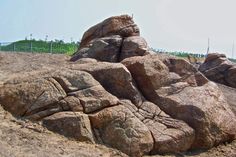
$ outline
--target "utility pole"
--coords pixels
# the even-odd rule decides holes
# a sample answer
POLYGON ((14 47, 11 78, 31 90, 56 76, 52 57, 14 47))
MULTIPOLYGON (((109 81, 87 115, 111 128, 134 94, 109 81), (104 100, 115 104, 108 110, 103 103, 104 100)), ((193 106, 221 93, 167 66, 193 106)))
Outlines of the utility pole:
POLYGON ((52 53, 52 50, 53 46, 52 48, 53 44, 53 41, 51 41, 50 44, 50 53, 52 53))
POLYGON ((208 37, 208 43, 207 54, 208 56, 210 49, 210 39, 208 37))
POLYGON ((30 40, 34 39, 32 38, 33 34, 30 34, 30 40))
POLYGON ((46 35, 45 39, 45 43, 46 41, 47 43, 48 35, 46 35))
POLYGON ((33 52, 33 48, 32 41, 30 41, 30 52, 32 53, 33 52))
POLYGON ((16 45, 17 44, 13 43, 13 51, 16 51, 16 45))
POLYGON ((207 54, 208 56, 210 49, 210 39, 208 37, 208 43, 207 54))
POLYGON ((234 47, 234 42, 233 40, 232 51, 232 60, 234 57, 234 49, 235 45, 234 47))

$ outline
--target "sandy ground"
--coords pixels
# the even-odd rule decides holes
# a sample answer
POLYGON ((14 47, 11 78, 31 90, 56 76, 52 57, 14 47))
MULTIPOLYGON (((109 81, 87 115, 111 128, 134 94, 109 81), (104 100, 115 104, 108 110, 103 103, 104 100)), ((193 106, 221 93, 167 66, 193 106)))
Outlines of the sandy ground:
MULTIPOLYGON (((111 157, 127 156, 118 151, 104 146, 85 143, 74 141, 70 139, 64 137, 51 132, 44 128, 38 123, 34 123, 27 121, 20 120, 13 117, 7 112, 0 107, 0 157, 61 157, 59 156, 68 157, 106 157, 113 156, 111 157)), ((57 67, 65 64, 69 64, 68 61, 69 57, 64 55, 41 54, 21 53, 9 53, 0 52, 0 85, 2 81, 2 83, 16 74, 19 74, 25 72, 29 72, 40 69, 48 69, 57 67)), ((214 157, 236 157, 236 141, 231 142, 233 143, 223 144, 210 150, 204 151, 195 151, 181 154, 169 155, 165 155, 168 157, 214 157)), ((159 154, 154 157, 161 157, 159 154)))

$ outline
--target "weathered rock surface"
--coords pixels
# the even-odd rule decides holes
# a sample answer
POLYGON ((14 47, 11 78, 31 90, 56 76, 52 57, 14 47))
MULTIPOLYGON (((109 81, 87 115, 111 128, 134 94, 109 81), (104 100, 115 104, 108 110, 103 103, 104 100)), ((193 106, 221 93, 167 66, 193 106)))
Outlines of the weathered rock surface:
POLYGON ((112 62, 118 62, 118 59, 120 55, 120 50, 122 45, 122 41, 123 39, 118 35, 114 35, 116 36, 112 36, 95 39, 91 41, 90 41, 88 46, 81 49, 76 53, 72 56, 71 61, 75 61, 81 58, 94 58, 101 61, 112 62))
POLYGON ((191 126, 195 130, 196 136, 195 141, 192 147, 195 148, 210 148, 222 142, 227 141, 233 140, 235 137, 235 117, 227 103, 221 91, 217 87, 214 83, 210 82, 205 85, 193 88, 191 87, 183 87, 178 90, 175 90, 171 92, 166 92, 166 94, 159 94, 161 100, 159 105, 161 109, 162 109, 173 117, 184 121, 191 126))
POLYGON ((138 86, 145 98, 149 99, 147 100, 152 100, 156 98, 155 90, 157 89, 167 82, 168 82, 168 69, 165 65, 165 64, 161 62, 158 58, 158 56, 150 56, 146 57, 133 57, 122 61, 122 62, 128 69, 131 73, 138 86))
POLYGON ((174 118, 182 120, 191 126, 196 131, 196 137, 192 146, 192 148, 209 148, 224 141, 233 140, 236 134, 235 125, 236 124, 235 117, 225 99, 222 92, 218 89, 216 84, 210 82, 200 73, 187 62, 181 59, 173 59, 165 60, 163 64, 158 58, 158 56, 146 56, 144 57, 134 57, 124 60, 123 62, 128 68, 135 80, 139 88, 147 99, 158 105, 161 109, 174 118))
POLYGON ((70 70, 66 68, 65 69, 57 70, 52 72, 48 74, 47 73, 47 77, 51 77, 55 79, 62 87, 65 91, 67 93, 85 89, 100 85, 89 73, 81 71, 76 70, 70 70))
POLYGON ((100 82, 103 87, 109 92, 117 97, 121 99, 127 99, 131 100, 134 104, 140 105, 144 99, 142 95, 137 88, 135 83, 130 73, 127 68, 123 65, 119 63, 114 63, 96 62, 92 62, 94 63, 80 64, 76 63, 70 66, 71 69, 76 70, 80 70, 85 71, 91 74, 96 80, 100 82))
POLYGON ((49 73, 44 75, 39 78, 37 78, 41 76, 32 76, 36 80, 22 77, 20 80, 14 80, 13 82, 7 83, 0 88, 0 102, 4 107, 4 108, 12 113, 17 116, 21 116, 29 118, 33 120, 37 120, 58 112, 65 110, 80 111, 82 110, 86 113, 94 112, 94 111, 103 109, 105 107, 117 104, 118 100, 117 98, 109 93, 89 74, 85 72, 79 71, 73 71, 68 69, 68 71, 57 71, 49 73))
POLYGON ((57 102, 64 98, 66 95, 65 91, 62 88, 58 82, 51 78, 46 79, 42 78, 43 79, 31 80, 31 82, 23 82, 15 84, 7 84, 1 87, 0 90, 0 102, 3 106, 3 107, 14 115, 17 116, 26 116, 33 115, 36 119, 38 118, 38 114, 42 115, 42 117, 61 111, 61 107, 57 105, 57 102))
POLYGON ((227 101, 235 115, 236 115, 236 89, 231 87, 220 84, 218 84, 218 86, 226 98, 227 101))
POLYGON ((115 35, 119 35, 122 37, 126 37, 139 35, 139 29, 137 25, 136 25, 131 17, 127 15, 123 15, 119 16, 115 16, 111 17, 96 25, 88 29, 84 34, 81 41, 80 46, 82 48, 88 45, 89 42, 94 39, 101 38, 106 36, 115 35))
POLYGON ((86 113, 89 113, 97 111, 103 109, 103 108, 113 106, 117 104, 118 103, 118 99, 114 96, 109 93, 100 85, 96 86, 78 91, 70 93, 68 93, 69 96, 73 96, 79 99, 84 109, 85 114, 86 113))
POLYGON ((120 57, 120 61, 126 58, 128 58, 134 56, 141 56, 145 55, 146 52, 147 54, 148 49, 148 45, 144 38, 143 38, 139 36, 131 36, 133 37, 128 37, 124 39, 121 52, 120 57))
POLYGON ((63 111, 70 111, 79 112, 83 112, 84 109, 79 99, 73 96, 68 96, 66 97, 60 101, 58 102, 61 107, 62 107, 63 111))
POLYGON ((150 102, 146 101, 138 108, 128 100, 123 100, 122 99, 121 104, 128 108, 136 117, 146 125, 152 134, 152 135, 154 139, 154 146, 151 152, 151 154, 163 153, 175 153, 188 150, 191 146, 195 138, 195 134, 193 129, 188 126, 187 124, 182 121, 171 118, 170 116, 166 114, 156 105, 150 102))
POLYGON ((80 141, 88 141, 94 143, 94 139, 91 127, 89 117, 88 119, 88 115, 78 112, 60 112, 45 118, 42 121, 44 126, 45 126, 50 130, 59 133, 68 137, 74 138, 80 141))
POLYGON ((219 83, 232 87, 236 88, 236 65, 227 59, 225 55, 223 54, 222 54, 213 53, 208 55, 203 64, 199 67, 199 71, 200 71, 209 79, 215 82, 219 83))
POLYGON ((131 156, 141 156, 148 153, 152 150, 153 144, 153 139, 151 134, 147 127, 138 119, 132 114, 133 113, 123 106, 115 106, 117 107, 113 107, 107 108, 95 114, 89 116, 93 127, 95 131, 97 137, 100 138, 101 142, 105 144, 109 145, 120 150, 125 153, 131 156))

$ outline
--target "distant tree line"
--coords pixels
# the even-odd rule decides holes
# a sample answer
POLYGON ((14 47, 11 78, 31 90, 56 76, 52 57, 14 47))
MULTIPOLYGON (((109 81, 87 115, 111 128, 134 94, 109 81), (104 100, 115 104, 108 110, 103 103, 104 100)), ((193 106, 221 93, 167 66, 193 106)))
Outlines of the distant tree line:
POLYGON ((151 48, 151 50, 157 53, 164 53, 169 54, 180 57, 188 57, 189 55, 192 56, 199 58, 203 58, 207 55, 205 55, 201 53, 195 53, 180 51, 176 51, 172 52, 161 49, 157 49, 151 48))

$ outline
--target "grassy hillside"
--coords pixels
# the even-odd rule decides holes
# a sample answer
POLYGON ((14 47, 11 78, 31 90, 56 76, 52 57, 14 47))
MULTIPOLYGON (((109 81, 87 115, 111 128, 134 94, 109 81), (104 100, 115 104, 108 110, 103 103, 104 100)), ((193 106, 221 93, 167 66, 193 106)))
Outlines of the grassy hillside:
POLYGON ((1 49, 3 51, 14 51, 31 52, 48 53, 52 52, 53 53, 58 53, 71 55, 72 54, 77 50, 78 46, 76 43, 64 43, 63 41, 55 40, 57 41, 48 42, 40 40, 20 40, 5 46, 2 46, 1 49))

